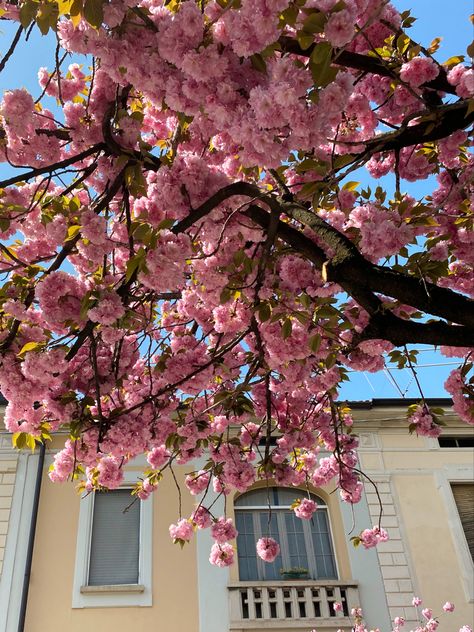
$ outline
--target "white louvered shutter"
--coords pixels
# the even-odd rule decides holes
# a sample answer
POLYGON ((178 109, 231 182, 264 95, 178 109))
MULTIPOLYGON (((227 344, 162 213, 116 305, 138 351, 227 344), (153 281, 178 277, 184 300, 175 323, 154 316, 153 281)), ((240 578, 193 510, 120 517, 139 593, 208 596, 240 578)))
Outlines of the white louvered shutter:
POLYGON ((88 586, 104 585, 137 584, 139 579, 140 514, 140 501, 136 501, 125 513, 125 508, 129 506, 133 500, 128 489, 122 489, 106 492, 95 492, 89 568, 88 586))

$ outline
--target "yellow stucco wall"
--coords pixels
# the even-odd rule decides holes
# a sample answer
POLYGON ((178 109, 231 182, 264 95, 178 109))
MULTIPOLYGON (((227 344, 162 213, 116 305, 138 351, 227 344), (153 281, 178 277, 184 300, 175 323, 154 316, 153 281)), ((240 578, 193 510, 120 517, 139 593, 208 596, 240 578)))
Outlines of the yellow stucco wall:
MULTIPOLYGON (((179 629, 188 632, 198 632, 197 576, 195 546, 192 542, 182 550, 171 542, 168 531, 168 525, 176 520, 177 510, 177 495, 171 476, 165 476, 154 498, 153 525, 153 607, 112 607, 71 609, 72 593, 80 499, 72 484, 52 484, 45 473, 43 480, 25 632, 81 632, 85 630, 107 632, 139 632, 143 630, 159 630, 165 632, 177 632, 176 621, 179 616, 179 629)), ((192 502, 188 494, 183 494, 183 515, 189 515, 192 510, 192 502)), ((183 473, 177 472, 178 478, 183 473)))
MULTIPOLYGON (((362 467, 369 475, 384 481, 385 490, 381 495, 383 503, 393 503, 399 527, 398 532, 404 550, 392 555, 396 565, 395 555, 406 558, 409 577, 400 581, 412 580, 413 592, 422 596, 424 607, 431 607, 440 620, 440 630, 447 632, 457 630, 464 624, 474 625, 474 596, 469 589, 470 579, 474 582, 474 569, 454 502, 450 496, 450 483, 458 481, 473 482, 474 455, 471 448, 440 448, 436 440, 408 435, 406 422, 377 422, 375 412, 366 413, 361 411, 357 416, 366 418, 357 425, 357 430, 367 434, 366 444, 373 447, 362 448, 359 455, 362 467), (455 612, 448 615, 443 613, 442 606, 447 599, 454 602, 456 607, 455 612)), ((472 435, 474 430, 453 417, 447 417, 447 426, 443 431, 449 435, 472 435)), ((386 583, 393 583, 404 574, 388 573, 386 583)), ((381 544, 378 550, 381 561, 390 556, 381 544)))

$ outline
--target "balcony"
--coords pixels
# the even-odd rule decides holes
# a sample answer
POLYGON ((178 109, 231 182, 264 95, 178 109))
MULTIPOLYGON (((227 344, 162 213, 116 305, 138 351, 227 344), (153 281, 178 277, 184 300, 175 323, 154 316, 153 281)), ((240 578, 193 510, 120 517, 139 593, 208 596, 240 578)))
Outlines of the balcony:
POLYGON ((286 581, 268 582, 237 582, 229 585, 231 623, 230 630, 265 629, 303 629, 308 631, 315 626, 321 632, 333 630, 350 625, 349 613, 351 608, 359 606, 358 590, 356 582, 294 580, 290 582, 286 581), (342 603, 343 611, 335 613, 333 608, 334 601, 342 603))

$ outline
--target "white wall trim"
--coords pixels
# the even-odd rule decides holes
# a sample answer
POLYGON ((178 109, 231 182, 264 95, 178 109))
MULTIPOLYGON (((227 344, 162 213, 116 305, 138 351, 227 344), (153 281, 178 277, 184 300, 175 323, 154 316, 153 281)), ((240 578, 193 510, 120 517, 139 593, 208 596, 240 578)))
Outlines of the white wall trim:
POLYGON ((5 555, 0 582, 0 632, 17 632, 18 623, 27 552, 36 477, 39 455, 14 452, 9 450, 1 453, 8 458, 18 459, 6 544, 5 555))
MULTIPOLYGON (((391 622, 385 590, 377 553, 374 549, 364 550, 360 547, 356 548, 350 543, 347 548, 351 569, 351 578, 358 582, 360 605, 365 614, 368 625, 377 623, 381 624, 381 629, 391 629, 391 622)), ((339 499, 339 503, 341 512, 344 530, 348 535, 372 525, 372 521, 366 496, 365 490, 361 499, 358 503, 352 505, 339 499)))
MULTIPOLYGON (((214 541, 211 536, 210 529, 198 529, 196 535, 197 583, 199 615, 199 632, 228 632, 230 624, 230 613, 228 587, 230 580, 229 567, 221 568, 211 565, 209 559, 210 551, 214 541)), ((212 511, 216 515, 225 515, 225 499, 214 492, 211 487, 206 494, 206 505, 214 502, 212 511)), ((206 454, 193 462, 193 466, 197 471, 205 465, 207 459, 206 454)), ((202 495, 196 498, 197 502, 202 499, 202 495)), ((237 565, 237 553, 235 557, 237 565)))
POLYGON ((451 483, 469 483, 474 484, 474 468, 466 466, 448 465, 441 470, 435 471, 435 479, 441 495, 445 503, 448 519, 448 523, 461 572, 461 577, 464 590, 467 600, 472 603, 474 602, 474 565, 459 515, 457 507, 451 487, 451 483))
MULTIPOLYGON (((153 503, 152 497, 144 501, 140 501, 140 528, 139 565, 139 578, 138 582, 139 590, 134 587, 127 591, 101 590, 97 586, 95 591, 80 591, 87 583, 92 527, 94 494, 89 494, 80 501, 75 564, 73 585, 72 608, 115 607, 140 606, 152 606, 152 559, 153 503)), ((136 480, 137 472, 125 470, 122 487, 132 487, 136 480)))

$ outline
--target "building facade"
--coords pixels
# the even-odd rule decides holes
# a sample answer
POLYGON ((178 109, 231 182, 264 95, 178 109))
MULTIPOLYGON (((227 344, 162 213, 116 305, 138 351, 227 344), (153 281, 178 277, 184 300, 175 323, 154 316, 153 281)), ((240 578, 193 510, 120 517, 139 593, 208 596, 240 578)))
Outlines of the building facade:
MULTIPOLYGON (((18 632, 25 584, 29 586, 24 626, 25 632, 54 632, 156 630, 167 632, 218 632, 271 629, 280 632, 295 630, 330 632, 351 629, 350 608, 362 606, 369 627, 379 625, 382 632, 389 632, 394 616, 404 616, 408 631, 418 619, 411 598, 418 593, 440 618, 440 632, 452 632, 466 623, 473 625, 474 601, 473 529, 474 483, 473 431, 448 412, 442 440, 407 435, 406 401, 376 400, 353 405, 361 446, 359 452, 361 468, 367 475, 363 500, 353 507, 339 501, 339 494, 327 489, 311 489, 319 507, 312 522, 295 519, 289 507, 299 490, 267 489, 258 484, 247 493, 227 498, 226 512, 238 528, 236 565, 222 570, 208 564, 212 541, 208 531, 200 531, 182 550, 171 542, 167 527, 177 519, 180 501, 182 516, 188 516, 195 506, 186 492, 179 501, 174 478, 166 475, 152 499, 132 503, 127 490, 140 474, 145 463, 138 460, 127 467, 123 488, 106 494, 93 494, 81 499, 73 484, 51 484, 47 476, 48 465, 61 443, 61 436, 46 448, 30 577, 25 581, 39 454, 12 451, 10 435, 0 432, 0 632, 18 632), (353 547, 348 538, 379 521, 380 501, 383 507, 382 525, 389 532, 390 540, 371 550, 353 547), (281 554, 273 564, 265 565, 255 556, 254 541, 267 530, 280 541, 281 554), (441 606, 448 599, 456 604, 455 612, 444 616, 441 606), (335 613, 333 602, 342 602, 343 610, 335 613), (271 495, 271 512, 265 501, 271 495)), ((215 503, 216 514, 225 511, 221 498, 215 503)), ((189 467, 175 473, 182 481, 189 467)))

